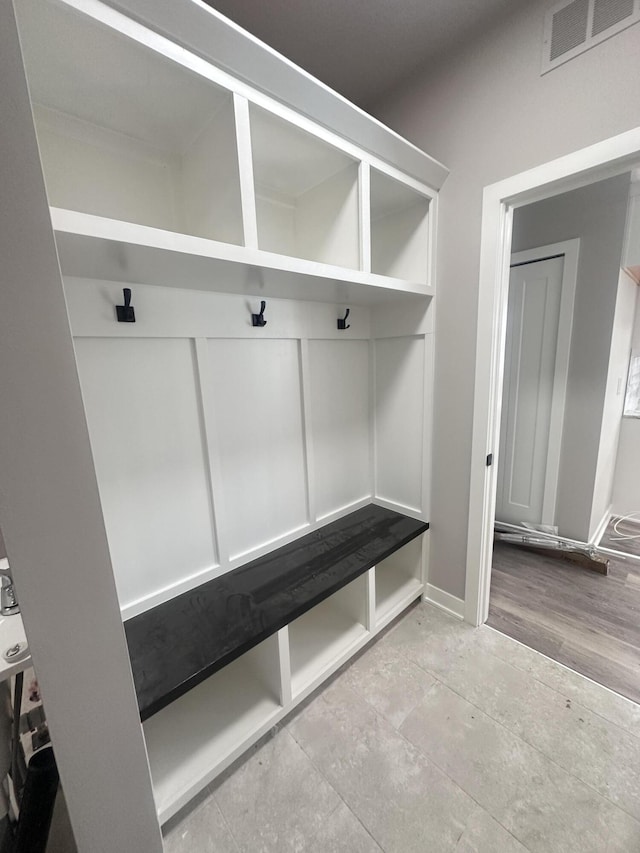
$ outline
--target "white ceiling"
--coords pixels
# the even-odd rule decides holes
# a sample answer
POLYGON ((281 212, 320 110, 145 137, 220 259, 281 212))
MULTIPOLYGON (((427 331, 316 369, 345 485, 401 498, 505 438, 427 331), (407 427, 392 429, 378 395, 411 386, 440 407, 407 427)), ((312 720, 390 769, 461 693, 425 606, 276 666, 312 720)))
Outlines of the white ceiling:
POLYGON ((213 7, 346 97, 366 110, 374 105, 379 98, 414 73, 470 39, 480 30, 529 0, 266 0, 205 0, 213 7))

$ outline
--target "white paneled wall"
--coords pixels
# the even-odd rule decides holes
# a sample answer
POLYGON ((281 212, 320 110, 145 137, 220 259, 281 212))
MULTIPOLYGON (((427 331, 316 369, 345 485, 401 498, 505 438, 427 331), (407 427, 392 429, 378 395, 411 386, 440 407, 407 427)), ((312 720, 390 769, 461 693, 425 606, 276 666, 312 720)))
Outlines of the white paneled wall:
POLYGON ((313 466, 315 490, 315 509, 318 520, 325 518, 341 508, 345 508, 372 495, 370 447, 370 374, 369 342, 365 340, 314 340, 309 342, 310 431, 313 445, 313 466))
POLYGON ((302 527, 308 522, 306 472, 302 414, 299 343, 294 340, 276 340, 244 339, 240 340, 208 340, 209 368, 208 418, 212 420, 214 452, 218 454, 222 485, 215 491, 221 493, 224 510, 224 535, 230 558, 235 559, 302 527))
POLYGON ((425 336, 383 339, 375 342, 375 449, 376 497, 392 505, 421 512, 423 505, 423 465, 425 449, 425 420, 424 411, 425 389, 425 336))
POLYGON ((173 586, 177 575, 195 576, 217 564, 211 517, 211 503, 196 381, 193 342, 183 339, 79 338, 75 342, 82 389, 120 602, 124 608, 158 590, 173 586))
POLYGON ((429 442, 426 402, 429 398, 431 338, 410 308, 389 314, 394 337, 371 339, 370 308, 353 307, 345 331, 337 331, 336 319, 345 313, 342 305, 268 299, 265 328, 252 328, 250 316, 260 303, 238 296, 132 284, 136 324, 116 323, 114 305, 122 301, 121 284, 69 278, 65 285, 88 421, 121 606, 125 619, 292 539, 328 520, 373 500, 427 519, 428 491, 425 471, 429 442))

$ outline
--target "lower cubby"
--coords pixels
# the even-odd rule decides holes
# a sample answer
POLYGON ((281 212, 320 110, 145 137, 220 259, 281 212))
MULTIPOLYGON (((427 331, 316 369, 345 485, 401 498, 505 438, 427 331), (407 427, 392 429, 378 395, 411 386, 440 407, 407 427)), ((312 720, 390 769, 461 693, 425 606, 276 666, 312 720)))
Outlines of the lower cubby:
POLYGON ((381 627, 397 616, 423 590, 424 535, 413 540, 376 565, 375 570, 375 603, 376 627, 381 627))
POLYGON ((282 710, 281 697, 280 663, 277 633, 261 643, 147 720, 143 725, 159 819, 163 823, 172 816, 226 766, 274 723, 282 710))
POLYGON ((367 623, 368 579, 365 573, 290 624, 289 637, 292 694, 294 699, 312 685, 317 683, 349 655, 351 651, 369 635, 367 623))

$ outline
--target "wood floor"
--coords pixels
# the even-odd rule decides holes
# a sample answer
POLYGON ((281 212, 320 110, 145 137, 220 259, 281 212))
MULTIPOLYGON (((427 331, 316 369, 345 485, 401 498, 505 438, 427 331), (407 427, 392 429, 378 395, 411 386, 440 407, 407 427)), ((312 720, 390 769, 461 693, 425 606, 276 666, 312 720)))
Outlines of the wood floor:
POLYGON ((640 556, 640 524, 637 519, 631 519, 627 517, 613 516, 610 520, 599 543, 600 547, 615 550, 634 555, 640 556))
POLYGON ((559 559, 529 552, 524 548, 496 542, 494 546, 490 602, 489 625, 640 704, 640 563, 611 558, 609 575, 604 576, 576 566, 559 559))

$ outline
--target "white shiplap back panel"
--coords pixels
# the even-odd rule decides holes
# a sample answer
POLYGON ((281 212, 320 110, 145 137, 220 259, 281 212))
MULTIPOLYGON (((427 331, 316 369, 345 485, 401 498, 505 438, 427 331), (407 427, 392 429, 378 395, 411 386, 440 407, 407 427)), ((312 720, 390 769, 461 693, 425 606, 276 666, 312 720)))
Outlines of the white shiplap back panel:
POLYGON ((82 338, 74 341, 95 463, 121 608, 210 569, 217 561, 211 514, 211 495, 206 473, 204 442, 196 385, 193 344, 186 339, 82 338))
POLYGON ((375 442, 376 498, 415 512, 423 512, 423 466, 424 452, 425 337, 402 337, 375 341, 375 442))
POLYGON ((316 340, 309 342, 310 429, 314 451, 315 506, 318 518, 326 517, 338 510, 371 495, 370 459, 369 342, 364 340, 316 340))
POLYGON ((306 466, 303 431, 299 344, 296 340, 262 339, 248 340, 232 339, 228 340, 210 339, 208 373, 208 420, 213 426, 222 482, 213 486, 223 494, 225 510, 225 539, 231 560, 237 558, 308 524, 306 466))

